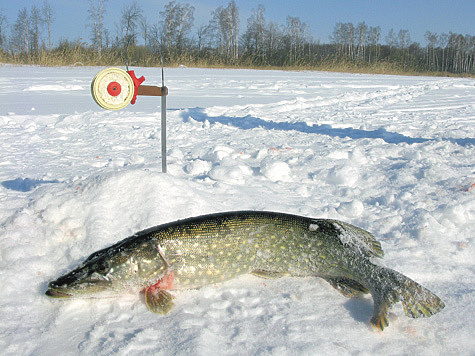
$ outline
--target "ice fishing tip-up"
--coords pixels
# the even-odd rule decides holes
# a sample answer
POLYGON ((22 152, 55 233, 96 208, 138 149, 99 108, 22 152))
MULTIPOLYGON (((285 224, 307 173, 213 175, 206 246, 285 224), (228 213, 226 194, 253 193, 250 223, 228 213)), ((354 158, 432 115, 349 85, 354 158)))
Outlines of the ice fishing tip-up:
POLYGON ((142 76, 137 78, 133 70, 126 71, 119 68, 114 67, 101 70, 94 78, 91 84, 91 91, 93 98, 98 105, 107 110, 119 110, 125 108, 129 103, 134 104, 138 95, 147 96, 161 96, 161 131, 162 153, 162 171, 166 174, 166 97, 168 94, 168 88, 164 86, 163 69, 162 70, 162 86, 141 85, 146 79, 142 76))

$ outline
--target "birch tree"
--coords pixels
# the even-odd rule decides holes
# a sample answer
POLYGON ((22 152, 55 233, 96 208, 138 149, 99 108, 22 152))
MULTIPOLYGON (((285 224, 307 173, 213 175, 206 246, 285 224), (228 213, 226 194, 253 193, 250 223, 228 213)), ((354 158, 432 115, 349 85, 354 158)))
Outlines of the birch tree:
POLYGON ((336 23, 332 36, 332 41, 337 45, 340 56, 345 56, 350 59, 356 59, 356 31, 354 25, 351 23, 336 23))
POLYGON ((361 22, 363 23, 359 23, 356 29, 356 34, 358 42, 357 47, 357 58, 360 60, 364 60, 366 56, 367 43, 368 37, 368 27, 365 22, 361 22))
POLYGON ((448 66, 448 62, 447 58, 448 58, 447 54, 448 40, 448 35, 444 33, 438 37, 439 45, 442 49, 442 54, 441 71, 447 71, 448 66))
POLYGON ((129 46, 136 44, 138 33, 138 27, 140 22, 143 17, 142 14, 142 10, 138 3, 134 1, 131 5, 126 6, 122 9, 122 13, 120 25, 120 30, 123 35, 123 37, 120 42, 124 47, 124 53, 126 68, 128 68, 129 62, 129 46))
POLYGON ((390 48, 399 46, 398 45, 398 41, 396 36, 395 33, 394 29, 391 28, 386 37, 386 43, 390 48))
POLYGON ((101 54, 103 48, 104 32, 105 32, 103 24, 104 18, 105 12, 106 14, 105 3, 109 0, 89 0, 88 19, 92 22, 88 25, 91 27, 91 37, 92 43, 98 53, 101 54))
POLYGON ((380 42, 381 34, 381 30, 379 26, 375 27, 370 27, 369 30, 368 39, 368 43, 370 47, 368 58, 369 63, 373 62, 372 61, 372 53, 373 55, 374 61, 378 62, 380 55, 380 51, 381 47, 380 42))
POLYGON ((51 27, 52 23, 55 19, 53 10, 47 1, 45 0, 41 9, 42 16, 42 20, 43 22, 46 26, 48 41, 48 50, 51 50, 52 46, 51 39, 51 27))
POLYGON ((166 5, 164 11, 160 12, 161 18, 161 29, 162 27, 161 38, 162 46, 166 48, 169 59, 175 59, 183 53, 188 44, 188 36, 193 26, 194 20, 194 14, 195 8, 188 4, 184 4, 176 3, 176 1, 172 1, 166 5))
POLYGON ((281 26, 273 22, 269 22, 266 27, 265 34, 265 54, 268 61, 274 60, 283 65, 283 61, 279 61, 280 53, 284 52, 282 51, 283 43, 283 31, 281 26))
POLYGON ((426 64, 429 69, 430 70, 434 70, 439 67, 438 66, 436 46, 437 46, 438 39, 436 34, 429 31, 428 30, 425 34, 425 38, 427 42, 426 49, 426 64))
POLYGON ((344 45, 345 41, 344 40, 343 27, 343 23, 339 22, 335 24, 332 34, 330 35, 330 39, 333 44, 334 44, 337 51, 337 54, 340 58, 344 53, 344 45))
POLYGON ((208 23, 207 25, 203 25, 199 26, 196 33, 197 33, 197 48, 199 52, 203 51, 206 47, 211 47, 212 43, 212 29, 211 27, 208 23))
POLYGON ((126 46, 136 43, 138 34, 137 28, 142 18, 142 10, 139 4, 134 1, 131 5, 126 6, 122 9, 121 22, 122 33, 125 33, 123 40, 126 46))
POLYGON ((29 53, 30 43, 30 31, 29 16, 27 8, 22 8, 18 13, 17 18, 12 28, 10 41, 10 45, 13 52, 18 54, 25 53, 29 53))
POLYGON ((302 22, 298 17, 294 17, 288 16, 287 19, 286 36, 290 47, 289 56, 290 64, 295 64, 299 58, 303 55, 303 51, 306 37, 306 24, 302 22))
POLYGON ((6 41, 6 34, 7 20, 6 16, 3 15, 3 12, 1 8, 0 10, 0 49, 5 47, 4 46, 6 41))
POLYGON ((231 1, 227 7, 219 6, 212 14, 212 19, 210 23, 218 39, 218 47, 220 54, 226 58, 226 59, 237 60, 239 56, 239 11, 234 1, 231 1))
POLYGON ((147 48, 148 48, 149 30, 149 26, 147 22, 147 20, 143 15, 139 22, 139 26, 140 32, 143 38, 144 42, 144 47, 147 48))
POLYGON ((266 22, 264 16, 265 9, 263 5, 258 5, 258 8, 253 10, 251 16, 247 22, 247 27, 246 31, 243 36, 245 49, 248 55, 258 58, 262 59, 265 42, 266 22))
POLYGON ((30 24, 30 53, 37 55, 39 51, 40 47, 40 36, 41 32, 40 28, 42 24, 41 11, 37 6, 33 5, 30 11, 29 19, 28 20, 30 24))

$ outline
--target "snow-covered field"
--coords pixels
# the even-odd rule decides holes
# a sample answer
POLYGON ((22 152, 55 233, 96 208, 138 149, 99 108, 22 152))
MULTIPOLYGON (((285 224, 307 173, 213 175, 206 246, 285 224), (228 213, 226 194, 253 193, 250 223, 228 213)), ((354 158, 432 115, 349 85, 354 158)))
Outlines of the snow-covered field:
MULTIPOLYGON (((117 112, 101 110, 90 97, 90 81, 101 68, 53 68, 0 66, 0 355, 378 355, 474 355, 475 349, 475 80, 307 72, 165 68, 168 91, 168 175, 160 172, 160 98, 139 97, 136 104, 117 112), (390 327, 380 334, 369 327, 372 299, 347 299, 321 279, 308 277, 264 280, 251 275, 197 290, 175 292, 177 306, 165 317, 148 312, 140 295, 131 294, 103 300, 54 300, 44 296, 48 282, 72 268, 93 252, 148 227, 179 219, 213 212, 245 209, 268 210, 344 220, 370 231, 381 241, 386 254, 384 264, 409 276, 439 295, 447 303, 444 311, 428 319, 408 319, 398 303, 390 313, 390 327)), ((149 85, 160 83, 160 68, 133 68, 149 85)))

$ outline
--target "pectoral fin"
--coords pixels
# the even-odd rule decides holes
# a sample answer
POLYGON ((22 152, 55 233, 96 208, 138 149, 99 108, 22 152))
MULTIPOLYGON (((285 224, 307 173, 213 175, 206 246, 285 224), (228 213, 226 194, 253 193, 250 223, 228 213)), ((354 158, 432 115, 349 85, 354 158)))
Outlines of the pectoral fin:
POLYGON ((173 296, 168 292, 164 289, 169 289, 173 288, 174 279, 174 275, 173 270, 165 274, 157 283, 146 288, 145 289, 145 300, 147 308, 154 313, 158 313, 165 314, 169 312, 173 305, 173 296))
POLYGON ((173 300, 174 297, 168 292, 153 285, 145 289, 145 300, 147 308, 154 313, 167 314, 174 305, 173 300))

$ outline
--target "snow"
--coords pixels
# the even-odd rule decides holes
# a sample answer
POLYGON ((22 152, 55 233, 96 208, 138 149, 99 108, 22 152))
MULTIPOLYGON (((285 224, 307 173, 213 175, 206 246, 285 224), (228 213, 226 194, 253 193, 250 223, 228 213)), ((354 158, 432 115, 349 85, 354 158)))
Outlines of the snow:
MULTIPOLYGON (((161 173, 160 148, 160 99, 138 96, 137 103, 117 112, 99 109, 90 95, 90 82, 101 67, 50 68, 4 65, 0 67, 0 297, 0 348, 2 355, 214 355, 318 355, 474 354, 475 257, 475 81, 470 79, 342 74, 338 73, 166 68, 168 144, 168 174, 161 173), (318 218, 339 219, 372 232, 383 245, 385 265, 407 275, 439 295, 447 305, 442 312, 428 319, 407 319, 399 303, 391 311, 389 328, 379 334, 368 326, 373 307, 371 298, 347 299, 318 277, 269 279, 247 276, 197 290, 177 291, 174 310, 164 317, 147 312, 142 295, 129 294, 109 299, 55 300, 44 296, 48 282, 65 273, 98 249, 104 248, 140 230, 169 221, 214 212, 245 209, 280 211, 318 218)), ((150 85, 161 83, 160 68, 133 68, 150 85)))

